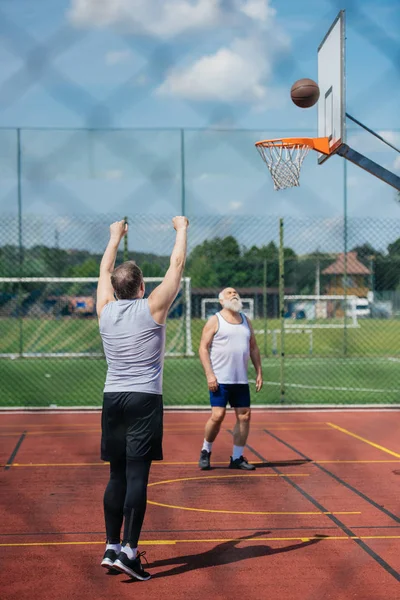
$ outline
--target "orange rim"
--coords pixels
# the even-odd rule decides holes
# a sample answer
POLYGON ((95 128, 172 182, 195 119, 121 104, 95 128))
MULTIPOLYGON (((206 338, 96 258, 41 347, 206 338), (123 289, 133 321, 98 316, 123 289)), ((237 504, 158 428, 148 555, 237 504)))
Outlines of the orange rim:
POLYGON ((329 147, 329 137, 323 137, 321 138, 285 138, 265 140, 260 141, 255 143, 255 147, 262 147, 266 148, 275 147, 284 147, 288 148, 300 146, 306 146, 310 148, 326 155, 330 155, 331 151, 329 147))

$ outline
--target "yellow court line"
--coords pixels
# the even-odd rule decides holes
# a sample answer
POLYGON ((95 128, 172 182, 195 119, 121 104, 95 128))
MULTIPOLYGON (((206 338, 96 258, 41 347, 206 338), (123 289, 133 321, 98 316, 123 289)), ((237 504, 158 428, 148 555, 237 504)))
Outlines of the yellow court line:
MULTIPOLYGON (((11 463, 13 464, 0 463, 0 467, 10 466, 11 467, 58 467, 71 466, 76 467, 85 466, 108 466, 110 462, 101 461, 97 462, 75 463, 11 463)), ((308 477, 310 474, 301 474, 297 473, 293 474, 282 473, 284 474, 267 473, 269 474, 258 474, 250 475, 250 477, 280 477, 289 476, 297 477, 299 476, 308 477)), ((199 462, 178 462, 164 463, 160 462, 161 463, 155 462, 151 464, 154 465, 159 464, 160 467, 162 464, 171 465, 197 465, 199 462)), ((205 479, 204 475, 203 477, 199 477, 176 479, 168 481, 168 483, 178 481, 185 481, 191 479, 205 479)), ((217 478, 230 477, 243 477, 247 475, 224 475, 212 476, 217 478)), ((225 461, 223 462, 216 462, 215 464, 229 465, 229 462, 225 461)), ((258 464, 256 461, 254 464, 258 464)), ((154 485, 153 483, 148 485, 154 485)))
MULTIPOLYGON (((212 509, 208 509, 167 504, 149 500, 146 501, 150 504, 166 508, 190 511, 211 513, 228 514, 273 515, 327 515, 336 514, 338 515, 361 514, 361 511, 337 511, 333 512, 329 511, 324 512, 322 511, 239 511, 212 509)), ((285 477, 308 476, 308 474, 242 474, 202 476, 178 478, 169 480, 163 480, 150 483, 148 487, 186 481, 230 478, 244 478, 267 477, 285 477)))
MULTIPOLYGON (((30 546, 54 546, 73 545, 104 544, 104 540, 102 541, 82 541, 60 542, 41 542, 19 543, 0 543, 0 547, 7 547, 30 546)), ((174 545, 176 542, 173 540, 164 540, 144 541, 140 540, 140 545, 149 545, 147 544, 156 545, 174 545)))
POLYGON ((206 509, 191 507, 186 507, 178 505, 173 505, 147 500, 147 503, 153 505, 166 508, 198 512, 214 513, 223 514, 256 515, 307 515, 311 516, 318 515, 357 515, 361 514, 361 511, 234 511, 228 510, 206 509))
POLYGON ((185 481, 204 480, 214 479, 237 478, 243 478, 272 477, 285 477, 289 476, 294 477, 298 476, 307 477, 310 475, 308 474, 284 474, 268 473, 266 474, 241 474, 217 475, 213 475, 189 477, 176 478, 168 480, 164 480, 150 483, 148 486, 149 487, 157 485, 161 485, 185 481))
MULTIPOLYGON (((19 428, 26 429, 32 427, 54 427, 59 425, 61 427, 89 427, 93 425, 93 423, 87 423, 48 423, 36 424, 32 423, 26 424, 5 424, 0 426, 0 431, 4 428, 19 428)), ((308 423, 294 422, 279 422, 281 421, 273 422, 252 422, 256 425, 294 425, 303 426, 326 425, 326 422, 312 422, 308 423)), ((164 424, 168 427, 175 427, 185 429, 190 425, 199 426, 200 422, 183 422, 175 424, 173 423, 167 423, 167 419, 165 417, 164 424)), ((227 423, 228 425, 235 424, 234 423, 227 423)), ((207 412, 203 415, 207 417, 207 412)))
POLYGON ((0 464, 0 468, 7 466, 10 468, 19 467, 76 467, 99 466, 109 466, 108 462, 89 462, 85 463, 20 463, 4 464, 0 464))
MULTIPOLYGON (((75 433, 81 434, 88 433, 101 433, 100 427, 95 429, 66 429, 50 430, 36 431, 26 430, 26 435, 33 436, 42 436, 60 434, 69 435, 75 433)), ((328 425, 309 428, 283 427, 269 427, 269 429, 276 431, 302 431, 306 432, 319 431, 325 431, 329 429, 328 425)), ((190 433, 204 431, 204 427, 200 428, 174 429, 163 428, 164 433, 171 433, 179 435, 186 435, 190 433)), ((4 433, 0 433, 0 438, 21 435, 22 427, 21 430, 12 431, 8 431, 4 433)), ((251 431, 263 431, 264 427, 253 427, 251 431)))
MULTIPOLYGON (((78 467, 101 466, 109 466, 108 462, 99 461, 97 462, 71 463, 11 463, 13 464, 0 463, 0 468, 7 466, 10 468, 18 467, 19 468, 46 467, 78 467)), ((315 460, 307 462, 300 466, 306 466, 314 464, 373 464, 400 463, 400 460, 396 460, 315 460)), ((191 466, 198 465, 198 461, 180 461, 155 461, 151 465, 155 467, 172 466, 191 466)), ((270 460, 271 464, 279 463, 292 462, 288 459, 287 461, 283 460, 270 460)), ((228 461, 215 461, 212 465, 228 465, 228 461)), ((252 461, 253 465, 262 464, 269 464, 259 461, 252 461)), ((289 476, 284 473, 279 476, 289 476)), ((295 466, 282 464, 281 466, 295 466)), ((290 476, 299 476, 299 474, 292 475, 290 476)))
MULTIPOLYGON (((52 434, 62 434, 69 435, 72 433, 81 433, 79 434, 88 433, 100 433, 101 429, 98 428, 94 429, 81 430, 83 429, 75 430, 62 430, 62 429, 50 431, 49 430, 43 431, 31 431, 27 430, 25 436, 43 436, 52 434)), ((0 433, 0 438, 18 435, 21 435, 22 431, 21 430, 13 432, 0 433)))
POLYGON ((400 460, 326 460, 318 461, 320 460, 315 460, 308 464, 312 464, 314 463, 323 464, 331 464, 335 463, 342 464, 360 464, 387 463, 399 463, 400 461, 400 460))
MULTIPOLYGON (((162 540, 140 540, 140 545, 174 545, 182 543, 188 544, 215 543, 224 543, 229 542, 246 543, 280 541, 299 541, 303 542, 318 541, 340 541, 363 540, 373 539, 378 540, 395 540, 400 539, 400 535, 384 536, 335 536, 285 537, 224 538, 194 539, 162 540)), ((87 545, 104 545, 104 541, 94 541, 47 542, 4 543, 0 543, 0 547, 24 547, 64 546, 87 545)))
POLYGON ((400 454, 386 448, 369 440, 338 426, 332 423, 327 422, 327 425, 348 435, 382 451, 398 458, 400 458, 400 454))

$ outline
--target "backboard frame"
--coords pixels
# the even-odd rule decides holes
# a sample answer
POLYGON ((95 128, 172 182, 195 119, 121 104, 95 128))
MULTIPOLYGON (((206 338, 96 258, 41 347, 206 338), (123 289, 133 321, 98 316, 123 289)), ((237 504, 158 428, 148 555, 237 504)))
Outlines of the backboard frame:
POLYGON ((345 63, 346 41, 345 10, 341 10, 318 47, 318 83, 320 90, 320 97, 318 103, 318 138, 328 137, 330 154, 318 154, 318 164, 322 164, 345 142, 346 128, 346 84, 345 63))

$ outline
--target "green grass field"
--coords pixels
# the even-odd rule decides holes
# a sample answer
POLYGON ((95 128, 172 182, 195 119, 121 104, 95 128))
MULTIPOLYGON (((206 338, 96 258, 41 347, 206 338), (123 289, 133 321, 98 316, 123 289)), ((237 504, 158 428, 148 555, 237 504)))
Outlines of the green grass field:
MULTIPOLYGON (((400 320, 364 320, 357 329, 348 329, 346 335, 343 329, 312 329, 312 354, 310 354, 310 335, 306 333, 286 333, 284 373, 286 403, 365 403, 400 403, 400 320)), ((106 365, 104 358, 38 358, 4 358, 0 360, 0 375, 1 385, 0 406, 96 406, 101 404, 106 365)), ((25 353, 61 352, 102 352, 97 320, 59 319, 0 320, 0 353, 18 355, 21 341, 25 353)), ((192 320, 193 358, 166 358, 164 374, 164 399, 166 405, 208 405, 208 391, 201 365, 197 357, 197 350, 204 321, 192 320)), ((272 355, 272 335, 257 334, 257 339, 262 355, 266 349, 267 356, 263 358, 264 389, 255 395, 255 386, 251 383, 253 404, 280 404, 280 335, 277 336, 278 355, 272 355)), ((184 348, 185 330, 178 321, 170 321, 167 330, 167 348, 179 350, 184 348)), ((279 321, 268 321, 268 330, 279 329, 279 321)), ((264 322, 254 320, 255 331, 264 329, 264 322)), ((250 380, 254 380, 254 370, 250 365, 249 374, 250 380)))

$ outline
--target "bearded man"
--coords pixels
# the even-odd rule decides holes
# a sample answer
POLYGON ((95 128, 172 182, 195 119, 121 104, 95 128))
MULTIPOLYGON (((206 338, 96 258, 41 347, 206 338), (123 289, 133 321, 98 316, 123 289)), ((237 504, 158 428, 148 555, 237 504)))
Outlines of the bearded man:
POLYGON ((203 470, 210 470, 210 460, 213 444, 219 432, 226 413, 227 403, 235 410, 236 416, 233 439, 234 444, 229 466, 230 469, 255 470, 254 465, 249 464, 243 454, 249 433, 251 413, 250 402, 250 392, 248 380, 248 362, 250 357, 256 371, 256 392, 261 390, 263 382, 261 359, 251 322, 243 312, 239 293, 233 288, 229 287, 220 292, 219 297, 222 309, 208 320, 203 329, 199 350, 200 359, 206 375, 210 395, 211 415, 206 424, 204 440, 198 465, 203 470))

